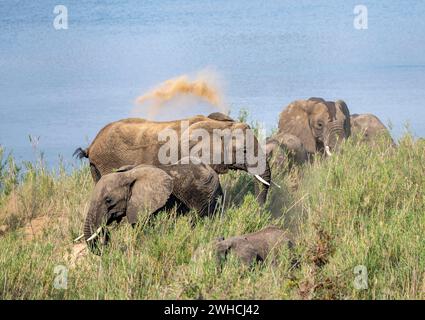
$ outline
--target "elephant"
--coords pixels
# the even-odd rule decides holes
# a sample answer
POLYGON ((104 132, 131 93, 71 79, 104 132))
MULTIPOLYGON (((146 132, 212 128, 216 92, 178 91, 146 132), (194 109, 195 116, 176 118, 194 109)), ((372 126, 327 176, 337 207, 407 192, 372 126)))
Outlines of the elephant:
POLYGON ((307 100, 298 100, 291 103, 280 113, 278 129, 278 133, 295 135, 295 137, 299 138, 306 151, 310 154, 314 154, 319 152, 330 156, 332 152, 338 148, 342 140, 350 137, 350 112, 345 102, 341 100, 333 102, 325 100, 321 98, 310 98, 307 100))
POLYGON ((386 127, 380 120, 378 117, 372 114, 353 114, 350 119, 351 123, 351 127, 352 135, 357 139, 370 145, 374 145, 380 139, 386 139, 391 146, 395 146, 394 140, 393 140, 389 131, 386 127))
POLYGON ((103 175, 99 180, 92 193, 89 207, 84 225, 84 238, 93 252, 97 245, 97 240, 101 234, 107 234, 104 227, 116 221, 118 224, 125 216, 130 224, 134 226, 137 222, 139 213, 151 215, 160 211, 177 207, 178 213, 184 213, 192 209, 197 211, 200 216, 212 215, 221 199, 223 194, 217 173, 209 166, 205 164, 181 164, 182 160, 175 164, 154 166, 148 165, 127 165, 114 172, 103 175))
POLYGON ((246 265, 250 265, 254 262, 263 262, 271 253, 280 248, 285 244, 290 248, 293 248, 293 243, 287 236, 283 230, 275 226, 269 226, 256 232, 240 236, 237 236, 226 239, 222 238, 218 239, 216 246, 216 254, 219 263, 225 260, 228 254, 232 252, 246 265))
POLYGON ((247 124, 236 121, 224 114, 217 112, 208 116, 198 115, 190 118, 165 122, 158 122, 137 118, 124 119, 106 125, 98 134, 86 150, 79 148, 74 153, 77 157, 89 159, 92 176, 95 182, 99 181, 100 177, 122 166, 132 164, 136 165, 141 164, 159 165, 164 163, 163 158, 174 156, 174 160, 167 163, 173 163, 186 156, 193 156, 202 158, 204 163, 208 163, 218 174, 223 174, 230 170, 242 170, 252 173, 260 183, 256 186, 259 202, 263 204, 266 199, 271 180, 271 172, 265 154, 253 132, 247 124), (221 135, 224 131, 231 135, 230 140, 221 135), (241 132, 244 140, 233 138, 241 132), (220 132, 218 138, 218 147, 214 147, 218 132, 220 132), (207 138, 200 137, 199 133, 207 134, 207 138), (187 145, 187 151, 185 155, 183 149, 187 145), (169 140, 164 139, 164 133, 169 140), (257 163, 251 159, 257 159, 257 163))
POLYGON ((278 133, 273 135, 266 140, 266 154, 269 161, 270 165, 275 166, 279 166, 283 165, 286 157, 288 161, 288 169, 290 170, 293 165, 301 165, 306 162, 309 161, 310 157, 309 153, 307 152, 299 138, 293 135, 289 134, 278 133))

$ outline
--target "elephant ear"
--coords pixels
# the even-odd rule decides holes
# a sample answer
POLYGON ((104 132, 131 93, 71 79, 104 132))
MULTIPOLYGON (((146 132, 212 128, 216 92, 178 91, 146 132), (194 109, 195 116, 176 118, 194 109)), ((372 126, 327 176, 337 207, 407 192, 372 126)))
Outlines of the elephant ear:
POLYGON ((294 136, 289 134, 278 133, 266 139, 266 156, 269 157, 272 155, 274 150, 278 147, 284 146, 285 148, 290 149, 297 149, 295 148, 291 148, 294 144, 293 142, 298 140, 300 145, 301 143, 298 138, 294 136))
POLYGON ((279 120, 279 131, 284 134, 290 134, 294 136, 299 138, 301 142, 304 146, 307 152, 312 153, 316 153, 316 141, 311 129, 309 117, 313 106, 318 101, 312 100, 300 100, 292 103, 285 109, 281 112, 279 120))
POLYGON ((229 121, 234 122, 234 120, 230 117, 229 116, 224 114, 224 113, 219 112, 215 112, 208 115, 208 118, 219 121, 229 121))
POLYGON ((270 138, 266 140, 266 145, 265 150, 267 158, 271 157, 274 151, 277 147, 278 145, 278 141, 272 138, 270 138))
POLYGON ((307 100, 310 101, 325 103, 326 102, 323 98, 317 97, 312 97, 307 100))
POLYGON ((346 133, 346 137, 349 137, 351 134, 351 125, 350 121, 351 121, 350 117, 350 113, 347 104, 342 100, 337 100, 336 102, 335 100, 335 105, 340 108, 344 115, 345 116, 344 127, 346 133))
POLYGON ((129 172, 130 190, 126 214, 129 223, 133 224, 137 223, 139 212, 145 212, 152 213, 163 207, 169 198, 173 190, 173 179, 164 171, 158 168, 146 166, 134 169, 129 172))
POLYGON ((230 252, 234 252, 234 253, 244 264, 249 265, 256 261, 262 261, 263 259, 258 253, 258 252, 250 242, 243 235, 238 237, 234 237, 226 240, 219 241, 216 246, 217 261, 223 262, 227 257, 230 252))

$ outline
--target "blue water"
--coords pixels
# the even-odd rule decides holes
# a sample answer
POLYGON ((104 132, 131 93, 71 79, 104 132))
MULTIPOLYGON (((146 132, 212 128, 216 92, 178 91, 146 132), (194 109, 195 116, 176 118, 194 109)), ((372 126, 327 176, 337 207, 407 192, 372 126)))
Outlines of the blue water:
MULTIPOLYGON (((44 152, 47 163, 53 167, 61 156, 70 163, 73 150, 79 146, 86 146, 106 123, 130 116, 135 98, 162 81, 186 73, 194 73, 206 67, 215 69, 224 81, 225 97, 235 115, 240 108, 249 109, 250 118, 266 123, 268 130, 276 126, 279 112, 292 100, 317 96, 329 99, 345 99, 352 113, 372 112, 393 127, 393 136, 400 137, 407 122, 416 136, 425 136, 425 1, 362 1, 368 8, 368 30, 357 30, 353 27, 354 7, 359 1, 344 0, 244 1, 215 0, 151 1, 37 1, 0 1, 0 143, 21 160, 31 160, 35 156, 27 135, 39 137, 38 149, 44 152), (53 7, 58 4, 67 5, 69 17, 69 30, 53 29, 53 7)), ((162 117, 175 118, 212 111, 212 107, 202 105, 184 111, 172 110, 162 117)))

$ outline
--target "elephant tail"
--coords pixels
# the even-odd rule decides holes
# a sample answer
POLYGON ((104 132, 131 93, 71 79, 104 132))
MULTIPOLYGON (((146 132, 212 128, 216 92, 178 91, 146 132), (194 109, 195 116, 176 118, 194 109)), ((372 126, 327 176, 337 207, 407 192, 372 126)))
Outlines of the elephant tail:
POLYGON ((79 147, 80 148, 78 148, 74 151, 73 156, 79 159, 87 158, 89 157, 88 154, 88 149, 85 150, 79 147))

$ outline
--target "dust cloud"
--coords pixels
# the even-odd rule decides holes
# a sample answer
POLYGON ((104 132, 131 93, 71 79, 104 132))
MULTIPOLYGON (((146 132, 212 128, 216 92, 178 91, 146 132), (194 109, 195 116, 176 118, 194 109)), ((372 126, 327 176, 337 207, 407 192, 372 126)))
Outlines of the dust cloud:
POLYGON ((228 114, 228 108, 224 100, 218 74, 212 70, 207 69, 197 73, 195 76, 183 75, 165 81, 141 96, 137 97, 136 102, 137 106, 132 110, 132 114, 136 116, 144 115, 147 118, 152 120, 156 118, 158 114, 173 112, 184 109, 193 108, 197 103, 202 102, 207 103, 219 111, 228 114))

